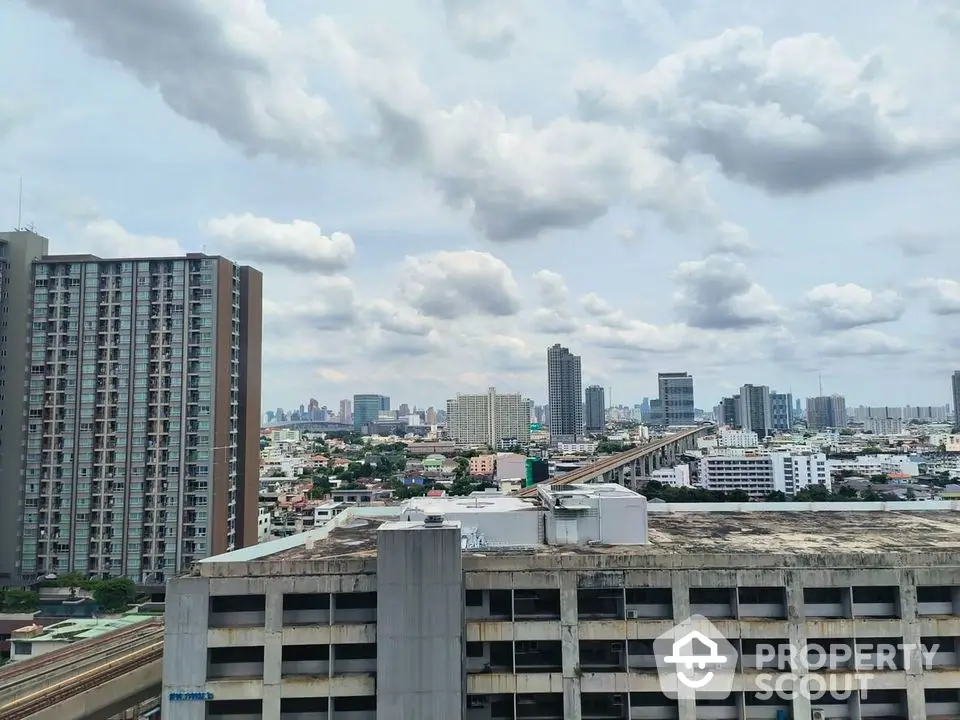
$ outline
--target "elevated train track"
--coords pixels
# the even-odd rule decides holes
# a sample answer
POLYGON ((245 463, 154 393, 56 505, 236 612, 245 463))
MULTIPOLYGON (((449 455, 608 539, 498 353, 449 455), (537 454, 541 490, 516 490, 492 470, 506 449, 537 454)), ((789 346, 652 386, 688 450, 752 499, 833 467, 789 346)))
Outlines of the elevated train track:
POLYGON ((696 447, 696 440, 715 431, 715 425, 703 425, 695 428, 684 430, 675 434, 620 453, 607 456, 591 464, 567 473, 559 477, 524 489, 518 492, 519 497, 535 497, 539 486, 552 486, 594 482, 614 475, 624 468, 652 459, 652 464, 659 466, 661 461, 665 464, 671 456, 675 457, 684 450, 696 447))
POLYGON ((91 640, 74 643, 63 649, 26 661, 16 663, 0 672, 0 717, 4 720, 22 720, 45 717, 45 711, 54 711, 57 718, 85 717, 87 711, 85 702, 80 715, 59 706, 115 680, 162 661, 163 643, 163 621, 158 619, 149 621, 91 640))

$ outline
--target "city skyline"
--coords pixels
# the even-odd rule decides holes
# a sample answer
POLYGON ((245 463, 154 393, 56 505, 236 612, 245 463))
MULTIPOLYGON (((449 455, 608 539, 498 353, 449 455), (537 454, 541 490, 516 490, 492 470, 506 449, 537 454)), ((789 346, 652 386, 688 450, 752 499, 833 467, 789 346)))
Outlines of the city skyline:
POLYGON ((268 406, 297 404, 304 387, 328 404, 372 390, 440 407, 450 395, 496 386, 544 402, 543 349, 557 341, 584 358, 584 383, 613 388, 613 403, 656 395, 656 373, 682 368, 697 378, 697 405, 706 408, 750 381, 801 397, 815 396, 819 372, 826 393, 843 393, 852 404, 948 403, 954 351, 960 344, 960 259, 949 251, 960 225, 960 208, 952 200, 958 169, 960 83, 949 19, 937 0, 892 0, 874 8, 866 24, 859 9, 820 2, 725 5, 658 3, 513 2, 479 25, 468 4, 330 0, 322 17, 300 1, 132 4, 107 12, 101 4, 20 0, 0 9, 0 189, 0 228, 35 225, 57 253, 168 255, 207 249, 264 272, 264 399, 268 406))

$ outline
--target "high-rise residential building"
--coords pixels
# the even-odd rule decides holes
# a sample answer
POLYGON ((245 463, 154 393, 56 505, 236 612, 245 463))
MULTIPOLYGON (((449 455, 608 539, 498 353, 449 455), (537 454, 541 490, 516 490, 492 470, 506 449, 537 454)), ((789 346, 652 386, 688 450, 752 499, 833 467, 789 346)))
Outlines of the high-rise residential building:
POLYGON ((792 429, 795 416, 792 393, 779 393, 771 391, 770 396, 771 413, 772 429, 779 431, 788 431, 792 429))
POLYGON ((758 386, 746 384, 741 387, 737 400, 739 421, 739 426, 746 430, 756 432, 762 438, 767 436, 773 429, 771 404, 769 387, 764 385, 758 386))
POLYGON ((493 386, 485 394, 457 394, 456 398, 447 401, 447 429, 450 436, 455 442, 463 444, 484 444, 494 449, 528 443, 530 439, 530 423, 531 401, 518 394, 498 394, 493 386))
POLYGON ((806 402, 807 427, 812 430, 821 430, 829 428, 844 428, 847 424, 847 417, 845 399, 842 395, 836 395, 829 396, 823 396, 808 398, 806 402))
POLYGON ((47 256, 33 263, 31 277, 29 363, 25 412, 26 434, 20 567, 23 578, 40 574, 74 572, 95 576, 126 576, 145 584, 160 584, 204 557, 257 543, 262 327, 262 275, 257 271, 216 256, 189 254, 184 257, 103 259, 88 255, 47 256))
POLYGON ((693 377, 686 372, 658 373, 659 403, 659 410, 660 424, 670 426, 691 425, 695 422, 693 377))
POLYGON ((432 426, 437 424, 437 413, 436 409, 432 406, 427 408, 425 415, 425 420, 426 424, 432 426))
POLYGON ((585 391, 584 414, 584 431, 588 433, 592 433, 599 434, 604 432, 606 425, 606 413, 605 396, 604 387, 597 385, 592 385, 587 387, 585 391))
POLYGON ((573 441, 583 436, 583 399, 581 379, 581 358, 571 353, 568 348, 555 344, 547 349, 549 424, 550 434, 552 442, 564 442, 573 441))
POLYGON ((342 399, 339 404, 339 408, 338 421, 343 424, 348 424, 353 421, 352 406, 350 399, 342 399))
POLYGON ((353 396, 353 422, 355 430, 360 432, 364 426, 378 421, 381 412, 389 411, 390 403, 390 397, 374 394, 359 394, 353 396))
MULTIPOLYGON (((401 403, 398 409, 398 413, 401 417, 410 415, 411 411, 408 403, 401 403)), ((389 410, 389 406, 387 409, 389 410)))
POLYGON ((952 405, 954 421, 954 426, 960 426, 960 371, 955 371, 952 376, 952 405))
POLYGON ((48 239, 29 231, 0 232, 0 586, 19 583, 21 577, 17 570, 20 541, 20 508, 23 444, 24 403, 23 398, 26 373, 28 333, 26 320, 33 287, 32 263, 48 253, 48 239))

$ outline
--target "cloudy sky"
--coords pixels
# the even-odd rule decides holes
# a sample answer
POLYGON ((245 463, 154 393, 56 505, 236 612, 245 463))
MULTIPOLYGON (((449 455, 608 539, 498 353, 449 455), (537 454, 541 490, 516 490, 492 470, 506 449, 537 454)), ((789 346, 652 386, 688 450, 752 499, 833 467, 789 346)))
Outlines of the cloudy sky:
POLYGON ((615 403, 655 394, 657 371, 691 371, 701 408, 748 381, 804 396, 816 392, 818 370, 826 392, 845 392, 850 404, 943 404, 960 348, 960 1, 888 0, 872 3, 775 0, 327 0, 5 0, 0 6, 0 226, 16 226, 18 177, 24 176, 24 219, 50 238, 55 251, 137 255, 205 250, 255 265, 265 274, 264 407, 292 406, 312 396, 331 406, 355 392, 388 392, 396 403, 439 404, 452 392, 495 386, 545 400, 545 347, 559 341, 583 356, 584 382, 612 386, 615 403))

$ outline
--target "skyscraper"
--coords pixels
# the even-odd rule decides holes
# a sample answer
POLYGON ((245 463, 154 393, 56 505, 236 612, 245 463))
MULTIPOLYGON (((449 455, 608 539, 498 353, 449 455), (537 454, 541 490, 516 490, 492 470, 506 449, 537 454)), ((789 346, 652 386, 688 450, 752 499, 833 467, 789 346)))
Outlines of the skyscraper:
POLYGON ((30 231, 0 232, 0 586, 16 583, 21 579, 17 570, 20 538, 20 510, 24 412, 23 397, 26 374, 28 333, 26 320, 33 283, 32 262, 48 253, 48 240, 30 231))
POLYGON ((597 385, 591 385, 586 388, 585 392, 584 415, 584 431, 588 433, 603 433, 605 429, 605 419, 606 412, 604 387, 597 385))
POLYGON ((952 376, 952 395, 953 405, 954 427, 960 426, 960 371, 955 371, 952 376))
POLYGON ((686 372, 658 373, 659 403, 659 412, 660 424, 668 426, 675 426, 692 425, 694 421, 694 396, 693 377, 686 372))
POLYGON ((343 424, 347 424, 352 422, 352 408, 351 401, 347 399, 340 400, 339 409, 338 421, 343 424))
POLYGON ((257 543, 262 305, 262 277, 258 271, 216 256, 189 254, 185 257, 103 259, 88 255, 47 256, 33 264, 27 395, 25 411, 26 433, 20 572, 25 579, 39 574, 74 572, 102 577, 125 576, 146 584, 160 584, 204 557, 257 543))
POLYGON ((573 441, 583 436, 583 398, 581 380, 581 358, 571 353, 568 348, 555 344, 547 349, 548 380, 549 427, 551 439, 555 442, 564 442, 573 441))
POLYGON ((530 413, 531 401, 518 394, 500 394, 491 386, 485 394, 457 394, 456 398, 447 401, 447 430, 454 441, 465 444, 484 444, 494 449, 517 444, 527 444, 530 438, 530 413))
POLYGON ((364 426, 378 421, 381 412, 389 411, 390 407, 390 398, 377 394, 359 394, 353 396, 353 419, 354 427, 357 432, 361 432, 364 426))

